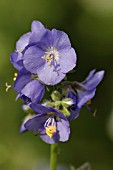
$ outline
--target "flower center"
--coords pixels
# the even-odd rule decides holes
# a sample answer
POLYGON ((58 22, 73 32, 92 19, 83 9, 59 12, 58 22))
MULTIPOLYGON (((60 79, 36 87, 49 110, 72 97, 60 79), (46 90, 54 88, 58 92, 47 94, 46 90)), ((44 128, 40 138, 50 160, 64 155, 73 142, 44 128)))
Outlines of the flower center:
POLYGON ((51 139, 53 135, 56 131, 56 126, 50 126, 46 127, 46 133, 51 139))
POLYGON ((47 51, 46 51, 44 56, 41 57, 46 60, 47 63, 52 61, 57 62, 59 59, 59 53, 54 47, 50 47, 50 49, 49 47, 47 51))
POLYGON ((55 121, 54 118, 51 118, 47 119, 47 120, 44 125, 46 132, 46 133, 51 139, 53 136, 53 135, 56 131, 55 121))

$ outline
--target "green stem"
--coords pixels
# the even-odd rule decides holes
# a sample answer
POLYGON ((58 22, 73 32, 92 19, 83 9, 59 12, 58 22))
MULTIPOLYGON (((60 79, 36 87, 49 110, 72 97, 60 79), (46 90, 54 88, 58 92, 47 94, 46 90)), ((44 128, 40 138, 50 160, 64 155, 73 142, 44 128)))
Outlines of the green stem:
POLYGON ((50 158, 50 170, 57 170, 57 158, 58 148, 58 144, 52 144, 51 147, 51 151, 50 155, 51 153, 50 158))

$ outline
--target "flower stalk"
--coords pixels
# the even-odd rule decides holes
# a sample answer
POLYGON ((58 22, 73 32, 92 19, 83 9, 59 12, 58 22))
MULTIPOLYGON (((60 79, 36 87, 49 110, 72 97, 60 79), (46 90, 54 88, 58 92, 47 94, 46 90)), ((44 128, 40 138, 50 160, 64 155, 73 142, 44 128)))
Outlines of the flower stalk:
POLYGON ((57 143, 55 144, 51 144, 51 148, 50 157, 50 170, 57 170, 57 160, 58 148, 58 144, 57 143))

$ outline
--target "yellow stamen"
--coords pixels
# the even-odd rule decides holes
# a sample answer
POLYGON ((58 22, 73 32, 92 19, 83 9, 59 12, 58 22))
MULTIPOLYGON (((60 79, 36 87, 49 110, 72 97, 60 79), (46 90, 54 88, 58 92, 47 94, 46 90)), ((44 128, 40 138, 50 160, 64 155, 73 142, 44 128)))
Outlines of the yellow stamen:
POLYGON ((47 62, 51 61, 51 57, 50 54, 47 58, 47 62))
POLYGON ((16 81, 17 75, 19 74, 15 73, 14 74, 13 81, 16 81))
POLYGON ((88 105, 92 104, 91 103, 91 100, 90 100, 85 103, 88 105))
POLYGON ((56 131, 56 126, 50 126, 46 127, 46 133, 51 139, 53 135, 56 131))
POLYGON ((16 78, 18 74, 16 73, 14 73, 14 75, 16 78))
POLYGON ((16 77, 15 78, 14 76, 13 81, 16 81, 16 77))

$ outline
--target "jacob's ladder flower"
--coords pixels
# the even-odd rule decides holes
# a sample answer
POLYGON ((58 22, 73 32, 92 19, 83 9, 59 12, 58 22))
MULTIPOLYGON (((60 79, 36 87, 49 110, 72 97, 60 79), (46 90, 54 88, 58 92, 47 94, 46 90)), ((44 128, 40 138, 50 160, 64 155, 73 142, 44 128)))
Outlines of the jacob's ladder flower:
POLYGON ((34 131, 38 133, 43 141, 47 142, 45 143, 53 144, 60 141, 64 142, 68 140, 70 132, 69 122, 68 121, 64 115, 57 110, 52 108, 43 106, 39 104, 31 104, 31 108, 36 112, 38 113, 38 114, 29 119, 24 125, 24 127, 28 130, 34 131))

